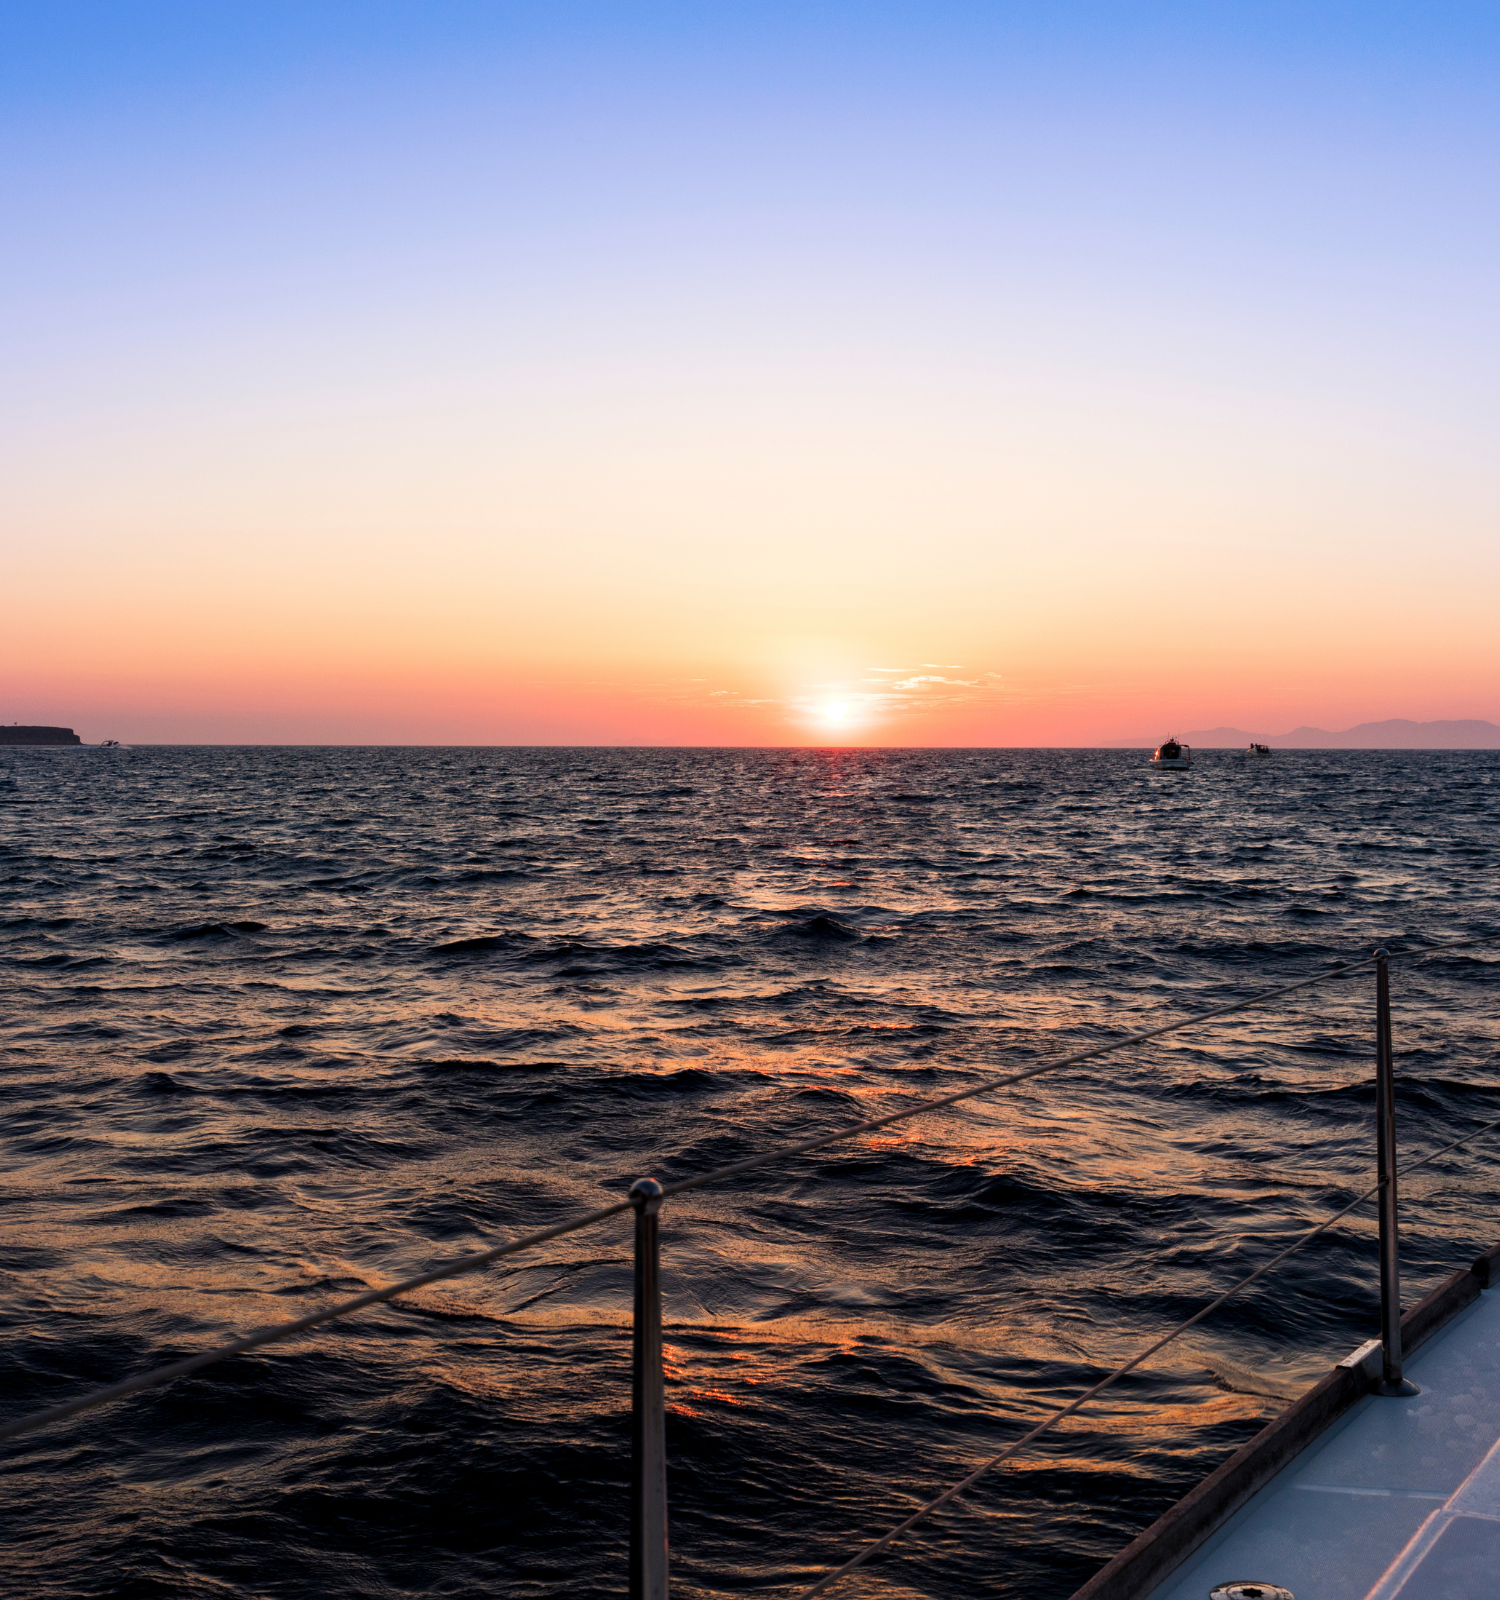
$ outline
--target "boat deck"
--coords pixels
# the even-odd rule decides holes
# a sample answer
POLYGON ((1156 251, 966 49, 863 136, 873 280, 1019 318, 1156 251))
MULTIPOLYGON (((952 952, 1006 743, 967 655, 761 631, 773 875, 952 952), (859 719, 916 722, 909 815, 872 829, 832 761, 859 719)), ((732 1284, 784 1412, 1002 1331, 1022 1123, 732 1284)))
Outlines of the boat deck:
POLYGON ((1365 1395, 1308 1445, 1178 1568, 1149 1592, 1149 1600, 1205 1600, 1216 1586, 1232 1583, 1278 1585, 1300 1600, 1493 1600, 1500 1592, 1500 1294, 1500 1288, 1486 1290, 1422 1344, 1406 1363, 1405 1375, 1421 1387, 1420 1395, 1402 1399, 1365 1395))

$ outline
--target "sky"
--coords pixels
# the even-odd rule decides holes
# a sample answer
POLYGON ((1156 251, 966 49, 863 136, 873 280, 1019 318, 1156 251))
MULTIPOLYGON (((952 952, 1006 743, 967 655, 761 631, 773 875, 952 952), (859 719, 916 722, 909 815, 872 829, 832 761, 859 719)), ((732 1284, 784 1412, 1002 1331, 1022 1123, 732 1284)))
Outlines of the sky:
POLYGON ((0 721, 58 723, 132 743, 1067 745, 1229 724, 1259 732, 1399 717, 1500 719, 1497 233, 1500 13, 1491 5, 1108 3, 501 4, 501 0, 0 1, 0 560, 0 721))

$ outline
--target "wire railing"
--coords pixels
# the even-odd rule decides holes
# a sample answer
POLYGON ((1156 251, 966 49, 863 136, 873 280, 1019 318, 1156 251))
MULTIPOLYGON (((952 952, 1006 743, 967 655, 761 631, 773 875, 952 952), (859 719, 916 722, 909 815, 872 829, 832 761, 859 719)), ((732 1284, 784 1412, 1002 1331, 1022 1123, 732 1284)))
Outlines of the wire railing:
POLYGON ((393 1301, 429 1285, 473 1272, 632 1210, 635 1214, 632 1494, 630 1589, 632 1600, 668 1600, 668 1545, 659 1257, 661 1205, 676 1196, 1176 1033, 1209 1024, 1360 971, 1376 969, 1377 1182, 1155 1341, 802 1592, 797 1600, 811 1600, 888 1548, 892 1543, 1290 1257, 1373 1196, 1380 1195, 1382 1374, 1379 1393, 1411 1392, 1402 1377, 1396 1178, 1424 1167, 1500 1126, 1499 1118, 1399 1171, 1395 1159, 1394 1076, 1388 973, 1390 963, 1434 958, 1452 951, 1500 941, 1498 932, 1393 952, 1378 949, 1368 956, 1326 968, 1315 975, 1002 1075, 810 1138, 772 1148, 695 1176, 664 1184, 650 1178, 637 1180, 626 1198, 546 1228, 430 1268, 416 1275, 129 1378, 0 1426, 0 1441, 13 1439, 204 1369, 225 1360, 314 1330, 374 1305, 393 1301))
MULTIPOLYGON (((808 1600, 828 1589, 834 1582, 859 1568, 921 1522, 977 1483, 980 1479, 1083 1406, 1275 1268, 1373 1196, 1390 1187, 1383 1178, 1303 1234, 1273 1258, 1245 1276, 1178 1325, 1114 1369, 1103 1378, 937 1496, 857 1554, 798 1594, 797 1600, 808 1600)), ((1398 1177, 1417 1171, 1500 1126, 1498 1118, 1427 1157, 1398 1170, 1398 1177)), ((1383 1363, 1390 1347, 1382 1343, 1383 1363)))

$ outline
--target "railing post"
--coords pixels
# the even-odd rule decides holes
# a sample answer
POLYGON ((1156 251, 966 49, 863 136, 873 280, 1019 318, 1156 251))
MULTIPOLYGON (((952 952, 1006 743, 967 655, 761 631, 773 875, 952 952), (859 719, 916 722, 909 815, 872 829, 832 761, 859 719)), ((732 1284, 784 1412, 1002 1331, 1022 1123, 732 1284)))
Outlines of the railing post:
POLYGON ((629 1600, 668 1600, 668 1544, 658 1216, 663 1190, 654 1178, 637 1179, 629 1193, 635 1216, 632 1425, 632 1493, 629 1600))
POLYGON ((1387 952, 1383 948, 1376 950, 1376 1104, 1381 1302, 1382 1376, 1374 1391, 1385 1396, 1406 1396, 1420 1392, 1417 1386, 1403 1378, 1402 1366, 1396 1137, 1393 1052, 1387 952))

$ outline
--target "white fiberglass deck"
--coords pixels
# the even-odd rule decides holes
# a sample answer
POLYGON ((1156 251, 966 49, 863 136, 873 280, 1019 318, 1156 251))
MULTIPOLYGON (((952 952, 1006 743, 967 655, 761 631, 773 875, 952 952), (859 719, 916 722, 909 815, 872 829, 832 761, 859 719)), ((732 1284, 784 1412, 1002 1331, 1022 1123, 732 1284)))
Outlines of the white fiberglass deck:
POLYGON ((1206 1600, 1214 1586, 1239 1581, 1281 1585, 1301 1600, 1495 1600, 1500 1594, 1500 1293, 1488 1290, 1425 1343, 1406 1363, 1406 1374, 1423 1392, 1406 1400, 1365 1396, 1248 1502, 1194 1555, 1152 1591, 1148 1600, 1206 1600))

